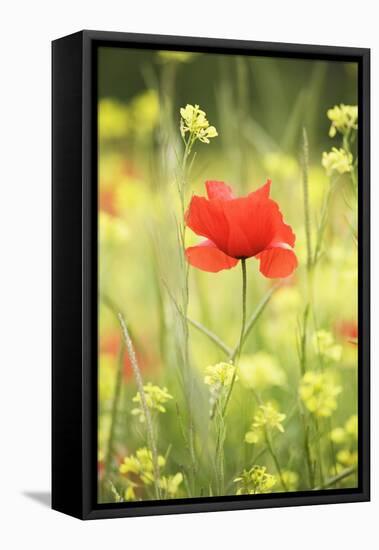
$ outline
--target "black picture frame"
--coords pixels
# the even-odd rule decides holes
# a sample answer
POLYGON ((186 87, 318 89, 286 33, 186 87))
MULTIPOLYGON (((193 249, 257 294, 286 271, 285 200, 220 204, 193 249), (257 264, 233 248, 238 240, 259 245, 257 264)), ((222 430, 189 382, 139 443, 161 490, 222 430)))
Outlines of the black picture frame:
POLYGON ((361 48, 275 43, 93 31, 82 31, 54 41, 52 45, 52 155, 53 211, 52 321, 52 508, 81 519, 90 519, 290 506, 366 501, 370 500, 370 50, 361 48), (181 50, 310 59, 353 61, 358 63, 359 103, 359 228, 358 278, 359 350, 359 463, 358 488, 247 496, 182 499, 165 501, 112 504, 98 504, 96 499, 97 413, 97 133, 97 47, 106 45, 127 48, 181 50))

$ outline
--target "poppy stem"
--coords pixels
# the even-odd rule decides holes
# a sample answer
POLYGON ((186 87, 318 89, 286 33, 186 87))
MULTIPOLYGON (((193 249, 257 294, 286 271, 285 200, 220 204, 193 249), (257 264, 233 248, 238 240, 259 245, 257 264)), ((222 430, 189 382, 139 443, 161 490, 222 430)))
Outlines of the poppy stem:
MULTIPOLYGON (((238 347, 233 362, 235 366, 238 364, 240 357, 244 340, 246 324, 246 309, 247 287, 247 281, 246 260, 245 258, 241 259, 242 275, 242 317, 241 330, 238 347)), ((224 418, 226 413, 227 408, 233 389, 237 374, 237 368, 235 368, 229 389, 226 398, 222 413, 224 418)))
POLYGON ((238 363, 241 353, 244 340, 245 331, 246 325, 246 308, 247 286, 247 277, 246 264, 246 260, 244 257, 241 261, 242 273, 242 320, 238 351, 236 357, 236 362, 238 363))

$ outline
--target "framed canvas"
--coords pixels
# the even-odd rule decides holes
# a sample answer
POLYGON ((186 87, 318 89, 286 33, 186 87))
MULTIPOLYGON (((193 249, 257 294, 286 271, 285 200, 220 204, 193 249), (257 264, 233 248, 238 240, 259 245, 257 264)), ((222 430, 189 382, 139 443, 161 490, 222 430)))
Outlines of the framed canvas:
POLYGON ((53 283, 52 508, 83 519, 365 501, 369 500, 370 458, 369 311, 369 182, 370 140, 369 53, 367 49, 85 31, 53 41, 53 283))

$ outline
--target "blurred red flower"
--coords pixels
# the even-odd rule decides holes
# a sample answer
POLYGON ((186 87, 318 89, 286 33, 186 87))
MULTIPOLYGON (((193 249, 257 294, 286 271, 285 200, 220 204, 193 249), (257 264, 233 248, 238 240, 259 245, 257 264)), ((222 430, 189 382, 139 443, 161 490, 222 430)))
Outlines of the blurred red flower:
MULTIPOLYGON (((119 353, 121 344, 121 337, 118 331, 113 331, 104 335, 100 338, 99 351, 101 353, 113 355, 116 359, 119 353)), ((158 367, 158 359, 142 349, 148 349, 148 346, 136 346, 135 351, 139 367, 142 371, 152 371, 158 367)), ((123 362, 123 377, 125 381, 133 378, 133 372, 128 354, 125 351, 123 362)))
POLYGON ((189 263, 202 270, 210 272, 216 272, 236 266, 239 260, 254 257, 260 261, 260 270, 263 275, 269 278, 280 278, 290 276, 297 267, 297 259, 293 249, 295 242, 295 235, 290 226, 285 224, 277 203, 269 197, 271 181, 267 180, 266 184, 244 197, 235 198, 231 188, 223 182, 215 181, 206 181, 206 186, 208 198, 197 196, 193 197, 186 213, 186 223, 195 233, 207 239, 198 245, 186 248, 186 256, 189 263))
POLYGON ((338 336, 352 344, 356 345, 358 342, 358 326, 356 320, 345 320, 336 324, 336 331, 338 336))
POLYGON ((111 189, 100 189, 99 194, 98 200, 99 206, 99 210, 106 212, 112 216, 116 216, 117 212, 115 197, 115 192, 111 189))

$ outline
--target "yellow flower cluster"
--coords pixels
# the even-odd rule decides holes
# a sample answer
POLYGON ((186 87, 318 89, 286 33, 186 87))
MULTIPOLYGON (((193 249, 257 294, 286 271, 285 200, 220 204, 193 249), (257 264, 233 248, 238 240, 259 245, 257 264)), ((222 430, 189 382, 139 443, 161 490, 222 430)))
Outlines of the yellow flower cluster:
MULTIPOLYGON (((146 401, 147 406, 150 410, 155 411, 162 413, 166 412, 164 405, 167 402, 171 399, 173 399, 172 395, 168 393, 167 387, 162 388, 149 382, 148 384, 144 386, 144 390, 146 401)), ((134 408, 131 412, 135 416, 139 416, 140 423, 145 421, 145 415, 142 406, 134 408)), ((133 402, 138 403, 140 406, 142 402, 140 392, 136 392, 138 393, 133 397, 133 402)))
POLYGON ((210 413, 211 419, 215 412, 216 406, 220 399, 226 394, 227 388, 231 386, 233 379, 238 381, 236 366, 231 363, 221 362, 214 365, 209 366, 205 368, 204 383, 209 386, 210 396, 210 413))
POLYGON ((320 354, 325 360, 329 361, 336 362, 340 361, 342 352, 342 346, 335 343, 333 336, 329 331, 322 330, 318 330, 313 337, 313 342, 316 353, 320 354))
POLYGON ((235 478, 234 482, 238 484, 236 493, 237 495, 248 494, 256 494, 269 493, 278 481, 274 475, 267 473, 267 468, 256 465, 249 470, 244 470, 239 477, 235 478))
POLYGON ((338 452, 336 457, 339 464, 340 464, 345 467, 348 467, 356 465, 358 461, 358 455, 357 451, 352 451, 348 449, 343 449, 338 452))
POLYGON ((185 108, 180 109, 181 118, 180 123, 180 130, 184 140, 188 131, 189 135, 189 140, 191 144, 198 140, 204 143, 209 143, 209 139, 219 136, 218 135, 216 128, 210 125, 205 112, 199 108, 199 105, 192 106, 194 105, 187 104, 185 108))
MULTIPOLYGON (((135 455, 126 456, 119 467, 120 473, 125 475, 130 473, 139 477, 145 485, 149 485, 153 483, 154 479, 153 473, 154 469, 153 467, 152 452, 145 447, 137 450, 135 455)), ((158 464, 160 468, 164 467, 166 463, 164 456, 158 455, 158 464)))
MULTIPOLYGON (((154 469, 153 465, 152 454, 150 450, 144 447, 137 450, 135 455, 125 457, 119 468, 119 472, 124 475, 132 474, 139 477, 142 483, 147 486, 151 485, 154 480, 154 469)), ((179 472, 173 475, 164 475, 159 478, 159 486, 164 491, 166 498, 175 496, 176 495, 183 480, 183 474, 179 472)), ((127 480, 127 488, 125 492, 125 500, 129 501, 137 499, 135 489, 139 487, 138 483, 129 478, 127 480)), ((158 455, 158 464, 159 468, 164 468, 166 464, 164 456, 158 455)))
POLYGON ((346 151, 342 148, 338 149, 334 146, 330 152, 323 152, 322 159, 322 165, 326 171, 329 176, 334 172, 341 174, 348 173, 353 170, 353 157, 351 153, 346 151))
POLYGON ((344 445, 344 448, 339 450, 337 454, 337 460, 341 467, 347 467, 355 465, 358 460, 358 455, 356 449, 356 444, 358 437, 358 415, 351 415, 345 423, 343 427, 339 427, 335 428, 330 432, 329 436, 331 440, 334 443, 338 445, 344 445))
POLYGON ((300 384, 299 391, 300 397, 309 411, 317 417, 329 417, 337 408, 337 397, 341 392, 343 388, 335 383, 334 378, 330 372, 323 372, 309 371, 304 374, 300 384))
POLYGON ((329 136, 333 138, 339 131, 341 134, 345 134, 351 130, 356 130, 358 127, 358 107, 356 106, 340 104, 339 106, 337 105, 327 111, 327 115, 329 119, 332 123, 329 132, 329 136))
POLYGON ((260 406, 257 413, 254 417, 250 430, 245 435, 245 439, 246 443, 253 444, 257 443, 262 438, 262 434, 264 434, 266 429, 276 429, 283 434, 284 430, 282 423, 285 419, 286 415, 279 412, 271 402, 268 402, 260 406))
POLYGON ((230 386, 231 383, 236 371, 236 368, 233 364, 225 362, 222 362, 206 367, 204 380, 205 384, 210 386, 225 387, 230 386))
POLYGON ((172 497, 176 495, 181 484, 183 480, 183 475, 179 472, 174 475, 168 476, 164 476, 160 478, 159 483, 160 488, 166 493, 166 496, 172 497))

